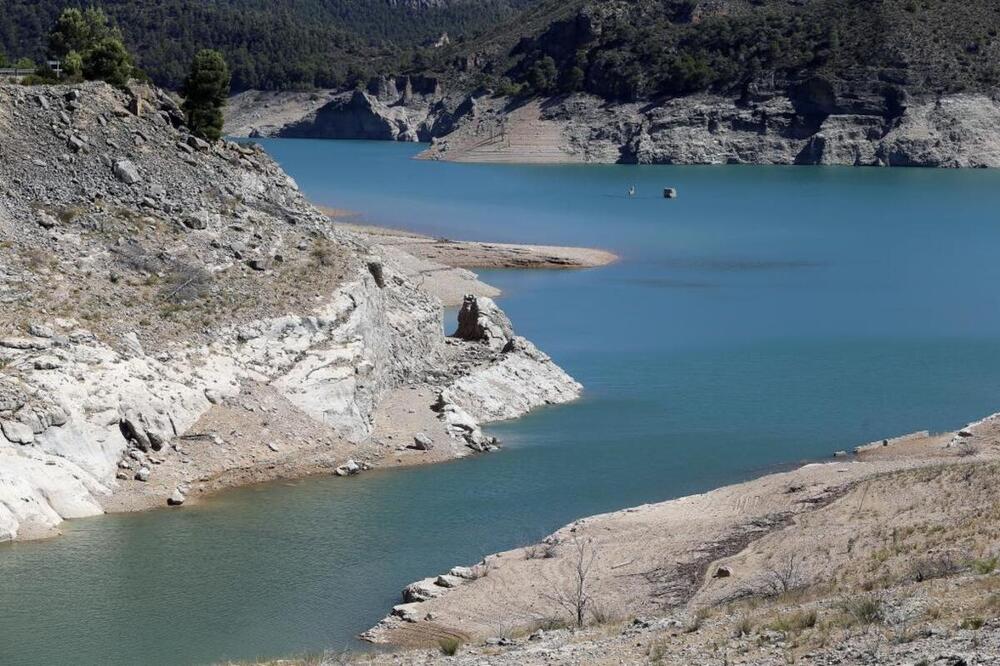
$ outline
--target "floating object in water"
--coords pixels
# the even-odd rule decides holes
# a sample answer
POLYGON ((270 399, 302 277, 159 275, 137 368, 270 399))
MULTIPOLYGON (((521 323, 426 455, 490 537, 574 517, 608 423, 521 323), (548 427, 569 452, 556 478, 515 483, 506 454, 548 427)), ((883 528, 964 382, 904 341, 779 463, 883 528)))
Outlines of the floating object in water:
POLYGON ((631 185, 628 190, 628 195, 629 197, 633 197, 637 194, 637 189, 635 185, 631 185))
POLYGON ((663 193, 663 197, 666 199, 676 199, 678 195, 676 188, 664 188, 663 193))

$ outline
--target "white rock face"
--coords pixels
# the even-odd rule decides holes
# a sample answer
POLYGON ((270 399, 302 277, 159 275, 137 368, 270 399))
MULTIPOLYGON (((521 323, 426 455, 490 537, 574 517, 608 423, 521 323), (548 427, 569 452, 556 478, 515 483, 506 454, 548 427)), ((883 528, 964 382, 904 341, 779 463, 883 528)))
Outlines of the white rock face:
POLYGON ((128 443, 123 433, 123 423, 141 423, 148 433, 160 432, 168 439, 185 432, 215 401, 238 393, 242 379, 271 383, 305 412, 357 440, 370 433, 372 413, 384 393, 418 365, 434 359, 433 346, 440 343, 439 305, 403 287, 379 289, 368 275, 337 290, 330 302, 315 315, 281 317, 229 332, 207 347, 180 350, 165 361, 145 356, 125 356, 80 331, 66 331, 74 322, 61 322, 59 335, 65 342, 57 346, 15 343, 3 349, 12 364, 25 369, 20 379, 5 379, 5 394, 32 396, 30 403, 16 408, 0 429, 0 541, 46 535, 64 519, 102 513, 99 497, 112 492, 120 459, 128 443), (62 366, 57 370, 38 370, 34 360, 40 354, 58 354, 62 366))
MULTIPOLYGON (((135 463, 119 468, 130 439, 143 450, 157 451, 173 438, 186 432, 214 403, 239 393, 242 380, 269 383, 304 412, 357 442, 370 435, 375 410, 388 390, 443 366, 439 303, 416 291, 408 282, 389 279, 382 288, 368 272, 361 272, 357 280, 338 287, 327 304, 309 316, 281 316, 222 332, 211 344, 151 357, 138 350, 115 351, 64 319, 46 324, 53 337, 17 340, 2 348, 5 360, 22 371, 0 381, 0 413, 6 414, 0 432, 0 541, 50 535, 63 519, 101 514, 101 498, 114 491, 117 473, 140 478, 147 456, 138 450, 130 450, 135 463), (58 358, 59 364, 37 364, 37 358, 58 358)), ((490 298, 469 301, 477 313, 476 339, 461 343, 482 357, 473 369, 442 387, 437 408, 449 434, 478 451, 492 450, 496 442, 482 432, 479 423, 514 418, 540 405, 573 401, 582 387, 526 340, 514 335, 508 319, 490 298)))
POLYGON ((454 130, 434 143, 422 156, 434 159, 489 162, 546 161, 573 162, 626 162, 644 164, 808 164, 872 166, 1000 167, 1000 101, 983 94, 957 94, 934 99, 908 99, 902 109, 891 109, 883 96, 871 95, 862 99, 840 96, 832 108, 819 112, 802 107, 803 102, 778 93, 747 102, 716 95, 698 94, 658 102, 611 104, 589 95, 574 95, 545 103, 535 117, 525 118, 504 110, 505 100, 480 100, 507 119, 512 136, 546 134, 556 143, 548 153, 532 142, 490 143, 486 150, 475 117, 462 117, 454 130))
POLYGON ((493 361, 459 378, 441 392, 438 411, 453 433, 464 433, 467 439, 476 439, 477 422, 490 422, 516 418, 539 406, 572 401, 580 395, 582 387, 528 340, 515 334, 510 320, 491 298, 467 296, 459 315, 459 325, 455 337, 481 344, 492 352, 498 352, 493 361))
POLYGON ((579 397, 583 388, 548 357, 523 337, 515 337, 508 348, 497 362, 460 378, 443 392, 447 402, 453 403, 480 422, 491 422, 517 418, 540 406, 569 402, 579 397))

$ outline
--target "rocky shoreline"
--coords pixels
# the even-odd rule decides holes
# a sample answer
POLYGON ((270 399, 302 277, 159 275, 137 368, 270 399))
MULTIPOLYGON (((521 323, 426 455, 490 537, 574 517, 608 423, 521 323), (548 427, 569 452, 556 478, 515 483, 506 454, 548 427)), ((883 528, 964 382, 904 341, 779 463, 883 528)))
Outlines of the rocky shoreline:
POLYGON ((467 162, 544 163, 719 164, 898 166, 965 168, 1000 167, 1000 101, 985 93, 893 100, 877 94, 862 95, 819 81, 792 91, 754 90, 740 98, 703 94, 630 103, 613 103, 585 94, 549 98, 521 99, 494 96, 485 91, 447 91, 431 80, 416 87, 405 77, 374 79, 365 91, 319 91, 311 95, 249 92, 233 98, 228 114, 237 135, 431 142, 423 158, 467 162))
POLYGON ((0 86, 0 126, 6 138, 0 148, 0 239, 5 247, 0 286, 5 312, 0 333, 0 542, 52 536, 64 519, 187 503, 228 486, 316 473, 354 475, 372 467, 426 463, 492 450, 497 443, 482 432, 480 423, 518 416, 538 406, 576 399, 581 387, 528 341, 515 335, 511 323, 470 274, 455 337, 441 335, 442 301, 414 283, 411 258, 334 225, 302 197, 293 181, 259 149, 225 142, 210 145, 188 134, 175 102, 163 92, 138 85, 123 93, 101 83, 67 87, 0 86))
MULTIPOLYGON (((537 543, 487 556, 482 561, 415 582, 403 589, 401 603, 362 638, 404 646, 462 645, 460 655, 447 663, 538 664, 560 663, 765 664, 959 663, 986 664, 1000 658, 1000 618, 990 593, 1000 587, 989 518, 1000 470, 1000 415, 994 415, 949 434, 920 433, 858 447, 851 458, 839 452, 837 462, 815 464, 697 495, 578 520, 537 543), (946 490, 958 479, 966 479, 961 501, 946 490), (849 597, 873 604, 869 615, 851 605, 849 597)), ((377 656, 376 663, 431 663, 441 659, 439 651, 412 650, 377 656)))

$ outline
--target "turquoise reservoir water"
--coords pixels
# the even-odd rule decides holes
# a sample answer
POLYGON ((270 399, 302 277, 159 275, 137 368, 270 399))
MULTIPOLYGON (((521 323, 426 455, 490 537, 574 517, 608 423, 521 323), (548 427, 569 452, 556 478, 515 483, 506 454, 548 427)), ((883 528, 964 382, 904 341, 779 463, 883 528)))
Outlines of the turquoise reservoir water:
POLYGON ((411 161, 415 146, 344 142, 270 141, 265 144, 317 201, 360 211, 370 221, 456 237, 592 245, 616 250, 623 261, 606 269, 572 272, 491 271, 485 277, 506 290, 503 304, 519 327, 588 387, 583 400, 493 428, 507 445, 501 453, 428 468, 263 486, 227 493, 201 507, 71 522, 59 540, 0 547, 0 664, 189 664, 344 647, 395 603, 404 583, 541 536, 576 517, 696 492, 877 438, 923 429, 950 429, 1000 408, 1000 172, 727 167, 536 167, 457 165, 411 161), (679 187, 678 201, 660 199, 663 186, 679 187), (624 191, 634 182, 640 196, 626 200, 624 191))

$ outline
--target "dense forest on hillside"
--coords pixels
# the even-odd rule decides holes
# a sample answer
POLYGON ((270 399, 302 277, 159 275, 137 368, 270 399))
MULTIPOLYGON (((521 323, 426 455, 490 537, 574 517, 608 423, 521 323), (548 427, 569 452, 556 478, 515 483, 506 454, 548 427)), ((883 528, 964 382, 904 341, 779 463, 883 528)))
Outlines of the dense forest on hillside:
MULTIPOLYGON (((1000 2, 970 2, 966 0, 282 0, 102 0, 98 2, 119 26, 140 67, 158 84, 178 88, 194 53, 205 46, 222 50, 231 67, 233 89, 299 89, 352 86, 377 74, 417 73, 438 75, 454 89, 485 87, 507 94, 524 95, 585 91, 615 100, 634 100, 709 91, 743 95, 748 89, 785 88, 815 77, 871 88, 891 88, 902 93, 937 93, 995 89, 1000 82, 1000 2), (445 31, 452 43, 441 48, 429 47, 445 31)), ((9 59, 45 57, 47 31, 63 6, 90 4, 89 0, 0 0, 0 49, 9 59)))
MULTIPOLYGON (((586 91, 611 99, 631 100, 704 91, 742 93, 750 86, 780 88, 815 77, 855 84, 891 87, 910 93, 937 93, 995 89, 1000 82, 1000 2, 970 2, 963 0, 579 0, 543 0, 512 23, 493 30, 489 39, 477 43, 479 66, 465 77, 508 93, 541 94, 586 91)), ((457 76, 451 63, 468 47, 460 45, 438 52, 434 65, 443 76, 457 76)))
POLYGON ((222 50, 232 69, 234 90, 253 88, 276 89, 344 86, 381 71, 421 65, 418 46, 435 40, 444 32, 459 41, 508 18, 532 0, 436 0, 432 3, 409 0, 148 0, 3 0, 0 4, 0 51, 11 61, 27 57, 39 62, 46 57, 46 40, 49 29, 64 7, 100 6, 122 30, 127 46, 136 55, 137 63, 156 83, 176 89, 182 82, 193 54, 203 47, 222 50))

